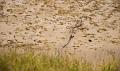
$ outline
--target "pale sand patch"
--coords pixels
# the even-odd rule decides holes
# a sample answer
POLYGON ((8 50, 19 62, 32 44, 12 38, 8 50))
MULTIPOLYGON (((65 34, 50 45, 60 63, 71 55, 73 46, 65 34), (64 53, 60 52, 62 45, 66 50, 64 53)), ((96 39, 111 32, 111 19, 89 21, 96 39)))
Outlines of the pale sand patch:
MULTIPOLYGON (((64 0, 66 1, 60 0, 13 0, 15 1, 9 0, 0 0, 0 39, 1 47, 4 47, 7 51, 7 46, 14 47, 15 47, 19 44, 26 44, 25 47, 30 48, 30 47, 34 50, 38 53, 42 51, 49 54, 49 52, 56 55, 60 53, 61 54, 75 55, 85 58, 89 61, 95 63, 101 60, 101 62, 104 58, 106 61, 112 59, 113 55, 117 58, 119 58, 120 52, 120 19, 119 2, 115 2, 120 0, 75 0, 64 0), (73 29, 72 28, 79 24, 83 24, 73 29), (31 47, 33 45, 27 46, 27 44, 32 44, 36 46, 31 47), (70 39, 70 36, 74 36, 74 37, 70 39)), ((17 47, 21 47, 17 50, 20 52, 24 52, 25 49, 24 46, 19 46, 17 47)), ((4 49, 0 47, 1 51, 4 51, 4 49)))

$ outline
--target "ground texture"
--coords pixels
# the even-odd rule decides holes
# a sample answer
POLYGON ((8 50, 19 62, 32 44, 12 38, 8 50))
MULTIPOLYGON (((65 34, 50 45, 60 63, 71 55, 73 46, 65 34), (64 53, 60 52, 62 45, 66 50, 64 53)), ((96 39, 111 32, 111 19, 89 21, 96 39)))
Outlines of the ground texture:
POLYGON ((78 57, 83 57, 87 60, 91 62, 97 62, 104 59, 109 60, 115 57, 119 59, 120 51, 120 0, 0 0, 0 49, 1 51, 5 51, 11 48, 18 50, 18 52, 23 52, 27 49, 31 49, 36 51, 36 53, 43 52, 54 54, 62 54, 75 55, 78 57))

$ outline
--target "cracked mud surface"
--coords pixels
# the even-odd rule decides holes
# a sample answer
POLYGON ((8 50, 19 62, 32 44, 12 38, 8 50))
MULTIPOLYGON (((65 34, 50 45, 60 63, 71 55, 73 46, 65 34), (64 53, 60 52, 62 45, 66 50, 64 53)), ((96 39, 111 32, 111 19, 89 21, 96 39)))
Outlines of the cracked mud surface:
POLYGON ((111 59, 111 54, 115 54, 117 58, 118 56, 119 58, 120 50, 120 1, 118 0, 0 0, 0 46, 2 50, 2 47, 6 48, 11 47, 17 47, 23 49, 21 48, 27 47, 25 48, 42 49, 46 49, 51 50, 60 49, 64 52, 68 52, 70 54, 74 54, 80 56, 80 55, 89 59, 89 60, 93 60, 95 58, 99 60, 103 58, 106 58, 111 59))

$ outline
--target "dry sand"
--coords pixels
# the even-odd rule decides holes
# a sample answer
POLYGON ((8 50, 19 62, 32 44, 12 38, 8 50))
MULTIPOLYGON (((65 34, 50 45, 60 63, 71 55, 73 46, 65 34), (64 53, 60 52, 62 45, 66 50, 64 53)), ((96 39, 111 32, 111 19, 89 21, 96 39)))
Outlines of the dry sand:
POLYGON ((25 49, 25 47, 28 48, 34 49, 37 51, 44 50, 45 48, 45 52, 48 52, 48 50, 52 50, 53 51, 49 53, 57 54, 54 52, 58 52, 55 50, 59 50, 62 54, 63 53, 71 55, 75 55, 86 58, 88 61, 97 62, 104 59, 109 60, 113 58, 113 56, 117 57, 118 59, 120 56, 120 1, 118 0, 0 0, 0 47, 1 51, 4 51, 3 48, 6 49, 12 47, 16 47, 21 51, 25 49))

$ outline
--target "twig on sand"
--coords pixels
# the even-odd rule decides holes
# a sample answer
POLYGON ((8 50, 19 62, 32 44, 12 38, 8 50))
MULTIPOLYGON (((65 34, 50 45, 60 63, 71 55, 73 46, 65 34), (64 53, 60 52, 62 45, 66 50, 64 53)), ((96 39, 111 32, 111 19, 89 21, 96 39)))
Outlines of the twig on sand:
POLYGON ((63 47, 64 48, 69 44, 74 36, 74 34, 82 25, 82 20, 80 21, 81 20, 77 20, 75 26, 71 28, 71 32, 69 33, 71 33, 67 42, 63 47), (76 31, 76 29, 77 29, 77 30, 76 31))

